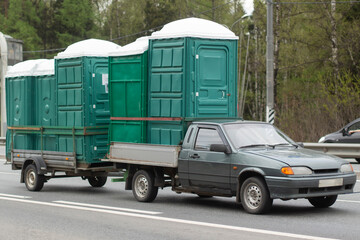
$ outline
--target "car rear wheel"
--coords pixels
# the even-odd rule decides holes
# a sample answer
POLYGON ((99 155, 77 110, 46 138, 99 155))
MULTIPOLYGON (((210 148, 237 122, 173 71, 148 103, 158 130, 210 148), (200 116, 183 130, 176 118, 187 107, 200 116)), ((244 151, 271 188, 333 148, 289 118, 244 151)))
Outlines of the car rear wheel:
POLYGON ((240 192, 241 202, 243 207, 248 213, 259 214, 268 212, 271 209, 273 201, 270 196, 268 189, 264 180, 258 177, 250 177, 242 184, 240 192))
POLYGON ((355 158, 355 159, 359 164, 360 162, 360 158, 355 158))
POLYGON ((158 187, 154 187, 154 174, 151 172, 143 170, 139 170, 134 174, 132 184, 132 188, 133 194, 136 199, 141 202, 149 202, 153 201, 156 197, 158 193, 158 187))
POLYGON ((329 207, 335 203, 337 199, 337 195, 333 195, 331 196, 318 197, 310 198, 308 200, 314 207, 319 208, 325 208, 329 207))

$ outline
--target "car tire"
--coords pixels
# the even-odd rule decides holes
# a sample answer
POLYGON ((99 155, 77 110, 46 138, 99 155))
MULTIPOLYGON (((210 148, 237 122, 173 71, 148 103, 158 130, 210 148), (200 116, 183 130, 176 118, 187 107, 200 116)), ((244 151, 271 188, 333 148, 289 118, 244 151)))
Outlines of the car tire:
POLYGON ((244 181, 241 187, 240 193, 241 201, 243 207, 246 212, 254 214, 260 214, 268 212, 272 208, 273 199, 270 198, 270 194, 266 184, 262 178, 256 177, 250 177, 244 181))
POLYGON ((329 207, 335 203, 337 199, 337 195, 333 195, 331 196, 327 196, 319 197, 309 198, 308 200, 314 207, 319 208, 325 208, 329 207))
POLYGON ((151 172, 143 170, 139 170, 134 174, 132 182, 132 191, 134 196, 138 201, 143 202, 152 202, 156 197, 158 193, 158 187, 154 186, 154 174, 151 172))
POLYGON ((30 164, 25 168, 24 175, 24 180, 26 188, 30 191, 40 191, 43 187, 45 180, 45 179, 44 175, 41 175, 37 173, 37 169, 35 165, 36 164, 30 164))
POLYGON ((360 158, 355 158, 355 159, 359 164, 360 162, 360 158))
POLYGON ((91 186, 94 187, 100 187, 104 186, 107 181, 107 176, 95 176, 93 177, 88 177, 88 181, 91 186))

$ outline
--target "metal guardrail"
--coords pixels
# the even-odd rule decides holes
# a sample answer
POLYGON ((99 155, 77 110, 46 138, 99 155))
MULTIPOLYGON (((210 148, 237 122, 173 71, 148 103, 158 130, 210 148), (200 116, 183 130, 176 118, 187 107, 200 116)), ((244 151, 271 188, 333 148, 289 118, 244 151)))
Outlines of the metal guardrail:
POLYGON ((346 158, 360 158, 360 144, 356 144, 338 143, 303 143, 305 148, 324 152, 325 153, 335 155, 339 157, 346 158))

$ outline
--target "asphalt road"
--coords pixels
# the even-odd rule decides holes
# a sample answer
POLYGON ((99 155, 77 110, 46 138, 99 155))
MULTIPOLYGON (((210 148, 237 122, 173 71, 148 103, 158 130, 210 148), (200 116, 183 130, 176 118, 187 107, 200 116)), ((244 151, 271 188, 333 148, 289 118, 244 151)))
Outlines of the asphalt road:
MULTIPOLYGON (((236 204, 234 198, 225 198, 215 197, 207 199, 202 199, 190 194, 177 194, 168 189, 160 190, 157 199, 152 203, 139 203, 133 197, 131 191, 124 191, 124 183, 114 183, 109 180, 103 188, 92 188, 87 182, 78 178, 52 179, 46 184, 41 192, 28 192, 23 183, 19 183, 20 171, 12 171, 10 165, 4 165, 4 161, 0 159, 0 239, 130 239, 270 239, 319 239, 324 238, 347 239, 359 239, 360 231, 358 227, 360 223, 360 193, 340 196, 337 202, 330 209, 315 209, 305 200, 293 200, 287 201, 275 200, 272 212, 265 215, 252 215, 245 213, 241 206, 236 204)), ((355 187, 356 192, 360 191, 359 181, 355 187)))

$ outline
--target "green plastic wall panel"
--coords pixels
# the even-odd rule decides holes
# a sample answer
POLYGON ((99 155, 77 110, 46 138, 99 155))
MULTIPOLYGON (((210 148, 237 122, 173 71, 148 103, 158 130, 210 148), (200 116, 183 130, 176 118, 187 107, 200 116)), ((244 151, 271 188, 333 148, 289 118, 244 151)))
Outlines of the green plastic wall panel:
POLYGON ((55 75, 48 75, 46 76, 36 76, 35 78, 36 94, 35 92, 36 100, 36 110, 35 108, 36 113, 35 126, 56 126, 56 117, 57 113, 56 108, 56 82, 55 75))
POLYGON ((58 119, 59 125, 66 126, 84 126, 84 116, 85 106, 83 92, 86 88, 85 84, 86 80, 84 78, 84 64, 82 58, 75 58, 73 59, 61 59, 55 60, 55 68, 57 83, 57 101, 58 119))
POLYGON ((146 135, 146 122, 144 121, 111 121, 110 127, 111 131, 109 133, 110 142, 122 142, 141 143, 145 143, 147 142, 146 135))
POLYGON ((60 126, 90 126, 107 125, 110 121, 110 116, 107 84, 108 64, 108 58, 82 57, 80 58, 60 59, 56 59, 55 68, 58 92, 57 99, 58 120, 60 126))
POLYGON ((185 113, 184 109, 185 107, 185 83, 184 79, 186 74, 185 55, 185 38, 180 39, 150 40, 149 85, 149 117, 183 117, 185 113))
POLYGON ((54 135, 44 136, 43 137, 41 141, 41 136, 42 135, 38 134, 35 136, 36 142, 36 150, 53 151, 58 151, 58 147, 57 149, 58 143, 58 136, 54 135))
POLYGON ((35 113, 34 108, 35 104, 34 95, 35 91, 34 84, 34 77, 28 76, 22 77, 18 77, 6 78, 6 98, 7 118, 7 122, 8 126, 14 126, 35 125, 35 113))
POLYGON ((177 145, 180 143, 184 136, 187 128, 185 123, 181 122, 176 122, 156 121, 152 121, 148 123, 148 129, 149 133, 148 134, 149 138, 148 139, 148 143, 154 144, 171 145, 177 145))
MULTIPOLYGON (((94 135, 90 136, 75 136, 75 146, 78 163, 83 163, 87 164, 100 163, 102 158, 104 158, 108 150, 108 145, 107 147, 108 139, 108 135, 94 135)), ((59 151, 69 152, 73 152, 74 148, 73 136, 58 136, 59 147, 59 151)))
POLYGON ((11 148, 12 140, 14 140, 14 146, 12 146, 16 149, 33 150, 35 149, 35 141, 34 141, 36 136, 35 136, 32 134, 14 134, 12 139, 11 137, 11 132, 9 129, 6 134, 6 148, 5 152, 6 154, 6 158, 9 162, 11 159, 11 148))
MULTIPOLYGON (((147 97, 148 53, 146 50, 143 54, 131 56, 109 57, 109 93, 111 117, 147 117, 147 97)), ((139 121, 111 121, 109 133, 109 141, 141 143, 146 143, 146 123, 139 121)))
MULTIPOLYGON (((44 126, 42 127, 51 126, 57 126, 57 113, 56 106, 57 108, 56 99, 56 80, 55 75, 44 75, 42 76, 35 76, 35 86, 36 90, 35 94, 36 100, 36 105, 35 112, 36 110, 35 125, 38 126, 44 126)), ((44 135, 41 141, 41 135, 35 135, 35 150, 57 151, 57 144, 58 140, 56 135, 44 135)))
POLYGON ((133 56, 109 57, 109 93, 111 117, 145 117, 147 114, 147 62, 148 54, 147 51, 142 54, 133 56))

